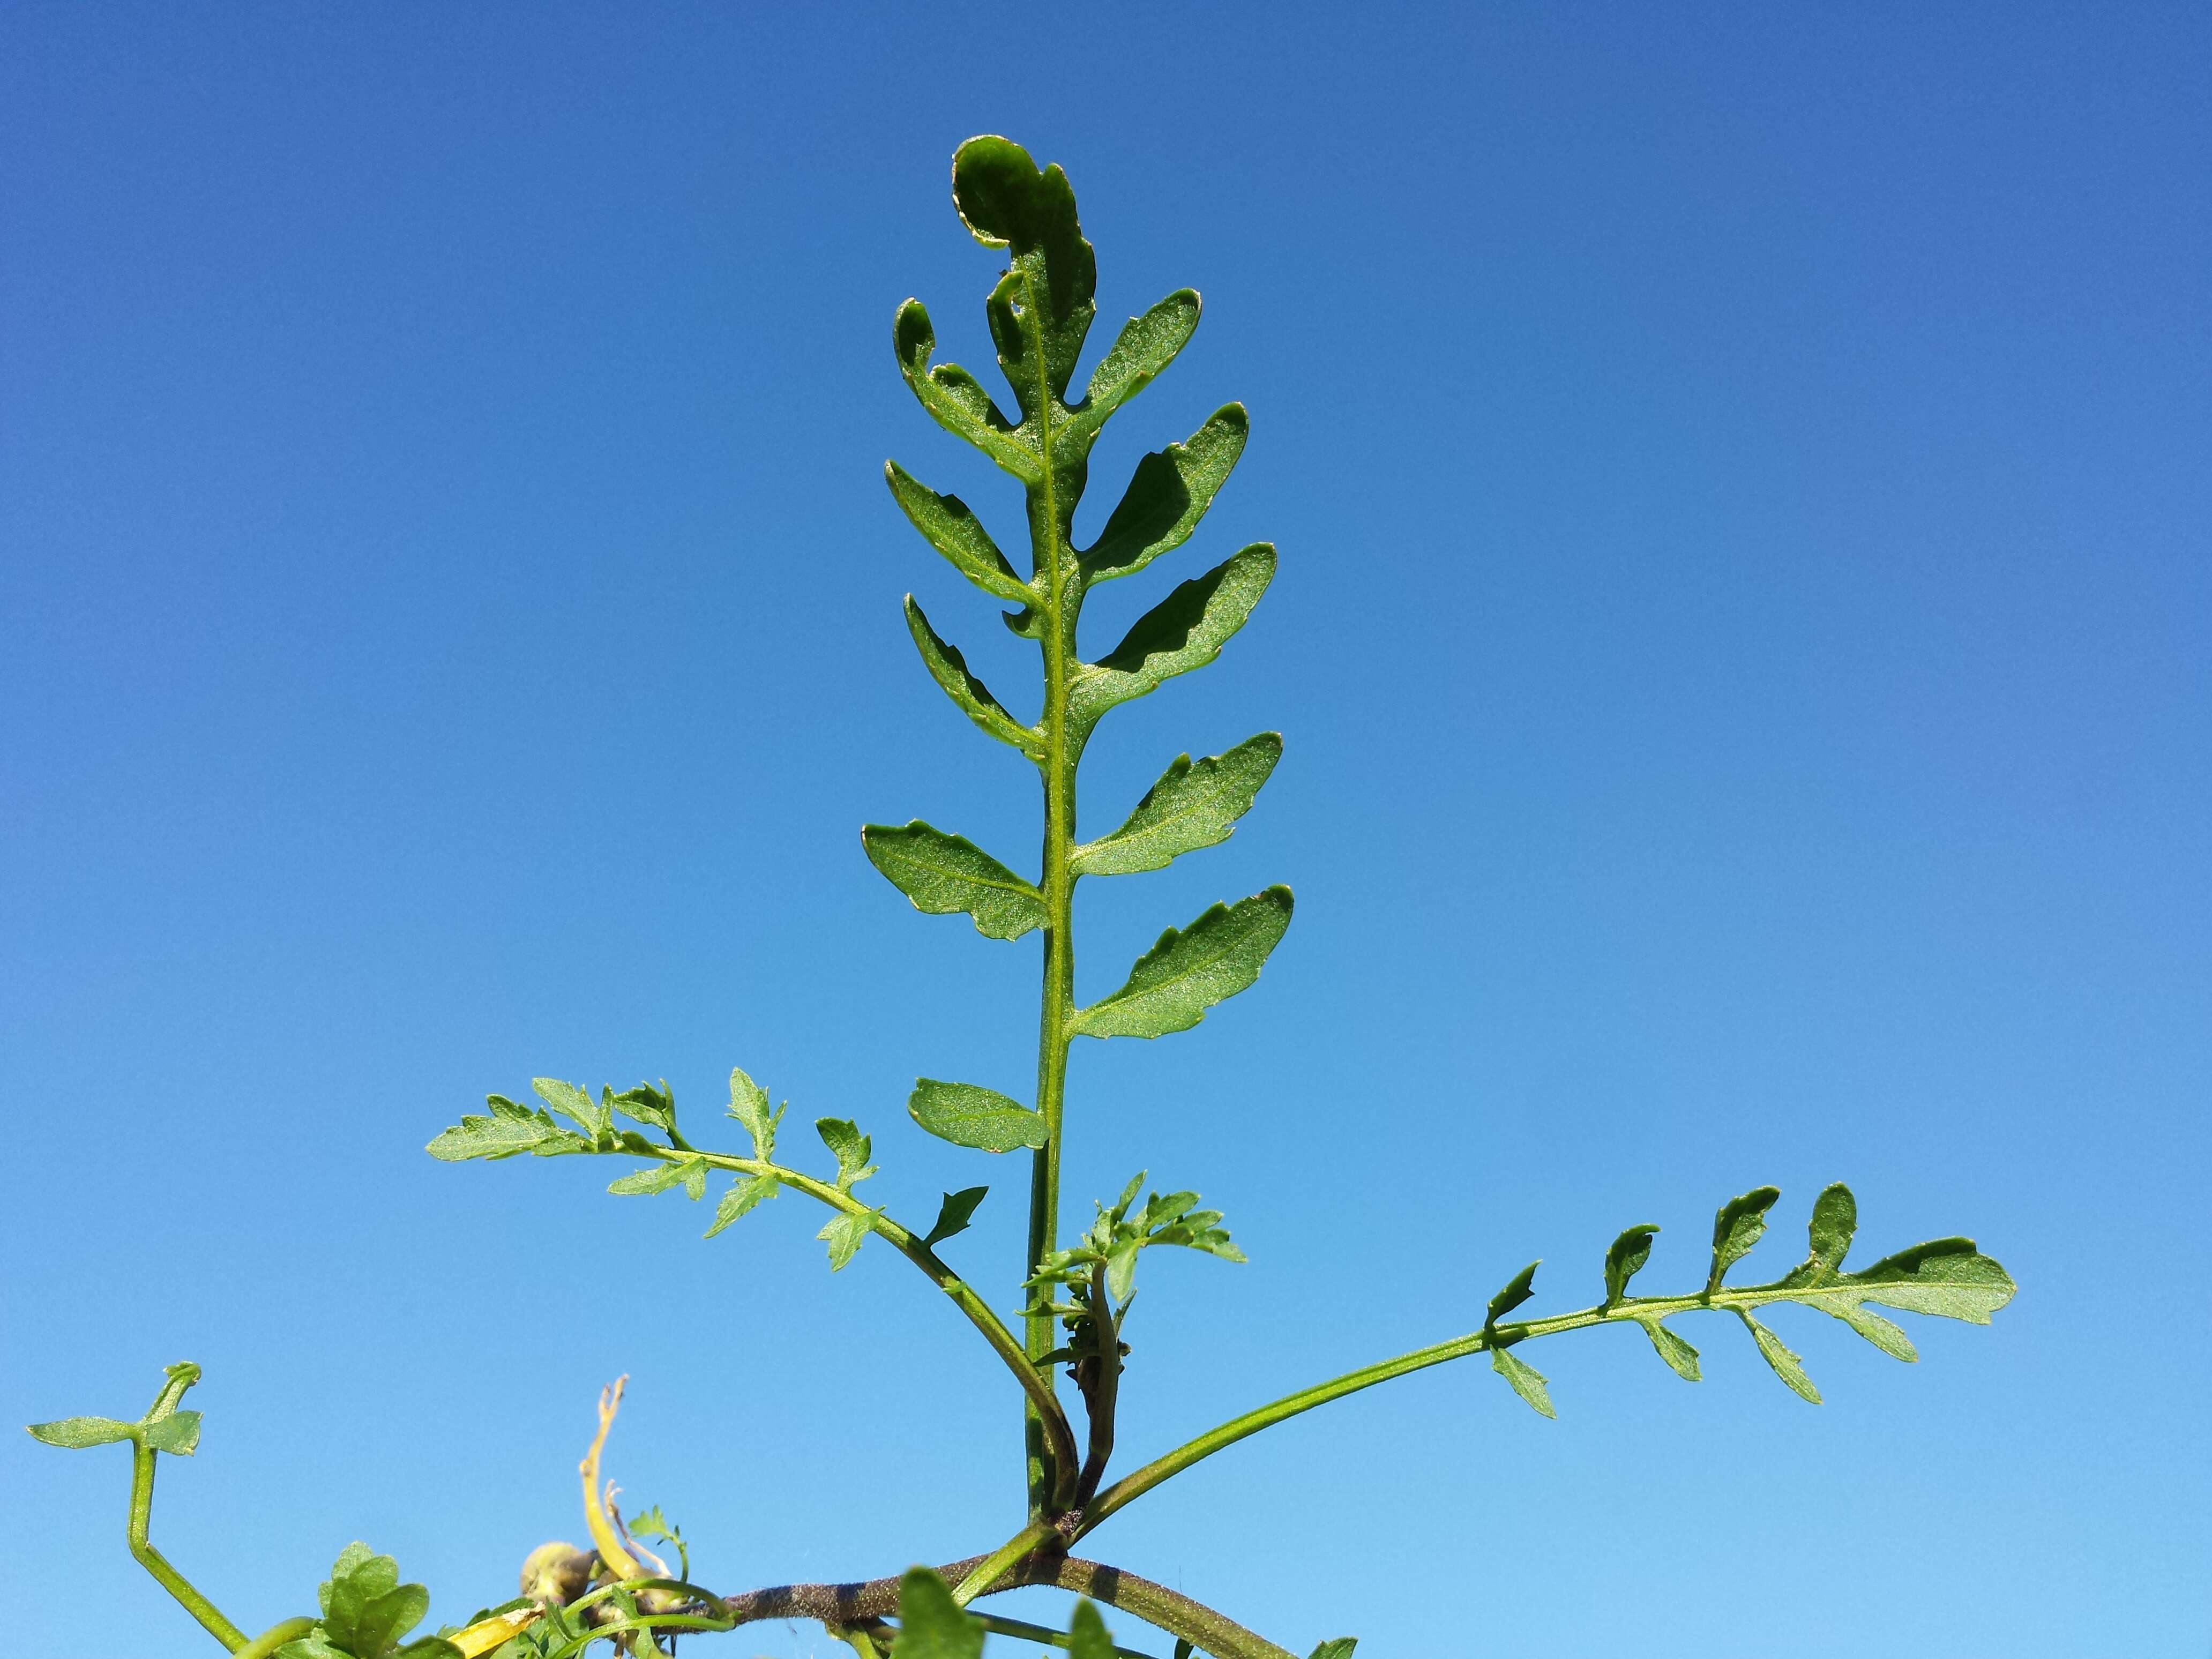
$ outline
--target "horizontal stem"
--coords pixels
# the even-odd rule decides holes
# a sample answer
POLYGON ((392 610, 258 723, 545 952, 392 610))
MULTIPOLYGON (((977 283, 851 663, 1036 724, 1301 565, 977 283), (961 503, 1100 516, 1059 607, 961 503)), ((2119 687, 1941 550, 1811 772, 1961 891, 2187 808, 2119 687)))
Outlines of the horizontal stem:
POLYGON ((720 1153, 653 1148, 652 1155, 668 1164, 699 1160, 712 1167, 753 1176, 769 1176, 846 1214, 869 1214, 872 1231, 897 1249, 956 1304, 1007 1367, 1038 1412, 1059 1467, 1072 1473, 1079 1463, 1072 1429, 1049 1382, 1032 1363, 1023 1346, 981 1295, 937 1256, 917 1235, 868 1206, 841 1188, 769 1160, 720 1153))
POLYGON ((1082 1538, 1121 1508, 1216 1452, 1291 1417, 1395 1377, 1498 1346, 1598 1325, 1663 1319, 1684 1312, 1752 1307, 1776 1298, 1777 1285, 1671 1297, 1629 1298, 1610 1307, 1602 1304, 1537 1321, 1503 1324, 1375 1364, 1299 1391, 1233 1419, 1132 1473, 1087 1504, 1073 1538, 1082 1538))
MULTIPOLYGON (((1218 1659, 1295 1659, 1295 1656, 1205 1605, 1166 1587, 1115 1566, 1056 1553, 1034 1554, 998 1580, 984 1595, 1038 1585, 1064 1588, 1130 1613, 1218 1659)), ((839 1626, 896 1615, 901 1579, 892 1576, 865 1582, 787 1585, 726 1595, 722 1598, 738 1624, 802 1617, 839 1626)), ((934 1569, 948 1584, 959 1583, 989 1558, 979 1554, 934 1569)))

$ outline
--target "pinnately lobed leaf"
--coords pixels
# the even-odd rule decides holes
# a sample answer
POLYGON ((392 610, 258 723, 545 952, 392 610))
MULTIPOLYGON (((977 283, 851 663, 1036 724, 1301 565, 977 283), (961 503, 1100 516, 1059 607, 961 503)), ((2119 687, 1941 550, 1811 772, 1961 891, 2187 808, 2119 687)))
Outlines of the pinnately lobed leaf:
POLYGON ((765 1161, 772 1157, 783 1108, 771 1110, 769 1094, 741 1068, 733 1067, 730 1078, 730 1103, 726 1115, 746 1127, 754 1144, 754 1157, 765 1161))
POLYGON ((876 1169, 868 1163, 872 1150, 872 1138, 860 1133, 855 1124, 849 1121, 824 1117, 816 1121, 817 1133, 836 1158, 839 1165, 837 1184, 841 1190, 849 1190, 854 1184, 872 1176, 876 1169))
POLYGON ((712 1238, 765 1200, 776 1197, 781 1187, 778 1176, 765 1174, 749 1176, 733 1184, 719 1202, 714 1219, 702 1237, 712 1238))
POLYGON ((1187 1030, 1199 1024, 1208 1008, 1251 986, 1289 925, 1294 902, 1289 889, 1278 885, 1231 905, 1216 904, 1183 930, 1169 929, 1133 967, 1121 988, 1076 1013, 1070 1027, 1073 1033, 1103 1038, 1119 1036, 1152 1037, 1187 1030))
POLYGON ((1045 904, 1035 887, 965 839, 915 819, 903 827, 866 825, 861 830, 864 849, 872 864, 908 898, 916 909, 930 915, 969 914, 977 931, 987 938, 1011 941, 1046 925, 1045 904))
POLYGON ((977 1085, 924 1079, 918 1079, 907 1106, 912 1118, 925 1131, 961 1146, 996 1153, 1043 1147, 1048 1132, 1042 1115, 1000 1093, 977 1085))
POLYGON ((444 1161, 495 1160, 521 1155, 553 1156, 592 1152, 593 1142, 557 1124, 545 1110, 527 1109, 502 1096, 488 1096, 489 1116, 464 1116, 459 1125, 444 1130, 425 1148, 432 1156, 444 1161))
POLYGON ((1134 874, 1163 868, 1181 854, 1219 844, 1231 836, 1236 823, 1249 809, 1282 755, 1280 734, 1267 732, 1252 738, 1218 756, 1192 762, 1187 754, 1177 758, 1138 805, 1127 821, 1111 835, 1073 850, 1070 867, 1079 875, 1134 874))

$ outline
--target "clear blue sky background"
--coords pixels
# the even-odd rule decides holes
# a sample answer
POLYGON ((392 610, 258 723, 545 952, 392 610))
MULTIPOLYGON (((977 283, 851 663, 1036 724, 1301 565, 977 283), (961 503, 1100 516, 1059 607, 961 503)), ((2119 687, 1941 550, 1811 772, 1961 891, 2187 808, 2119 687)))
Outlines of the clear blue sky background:
MULTIPOLYGON (((997 265, 951 216, 946 162, 963 136, 1001 130, 1070 168, 1101 263, 1101 330, 1186 283, 1208 304, 1195 343, 1101 447, 1091 526, 1134 459, 1242 398, 1253 447, 1177 579, 1264 535, 1283 575, 1222 663, 1117 717, 1087 769, 1086 823, 1109 826, 1170 757, 1281 728, 1288 757, 1232 845, 1084 896, 1080 989, 1108 989, 1159 927, 1276 879, 1297 887, 1298 920, 1260 986, 1183 1037, 1078 1051, 1068 1179, 1079 1212, 1141 1165, 1223 1206, 1253 1262, 1158 1261, 1136 1313, 1124 1446, 1156 1450, 1285 1388, 1474 1326, 1492 1288, 1540 1255, 1539 1309, 1585 1302, 1616 1229, 1663 1224, 1650 1284, 1693 1282, 1715 1204, 1762 1181, 1786 1192, 1762 1266, 1793 1260, 1820 1185, 1855 1184, 1867 1251, 1969 1231, 2025 1286, 1991 1331, 1913 1321, 1924 1363, 1900 1367, 1815 1315, 1776 1319, 1829 1398, 1807 1407, 1714 1320, 1695 1389, 1620 1330, 1545 1345, 1560 1420, 1540 1421, 1478 1365, 1431 1370, 1228 1452, 1100 1532, 1096 1553, 1182 1587, 1297 1648, 1349 1631, 1370 1654, 2203 1656, 2212 1632, 2204 1224, 2211 1058, 2212 26, 2196 7, 1340 9, 15 7, 0 70, 1 1053, 9 1107, 0 1421, 141 1410, 168 1360, 205 1364, 204 1451, 164 1474, 155 1538, 255 1629, 304 1607, 336 1549, 363 1536, 432 1584, 441 1618, 504 1595, 531 1545, 580 1533, 574 1474, 602 1382, 634 1376, 611 1470, 684 1523, 714 1584, 869 1575, 987 1547, 1018 1522, 1014 1399, 966 1328, 882 1247, 832 1279, 798 1200, 702 1244, 701 1210, 603 1195, 604 1166, 434 1164, 419 1148, 489 1090, 665 1076, 704 1127, 741 1062, 806 1116, 852 1114, 877 1133, 879 1200, 926 1221, 945 1187, 994 1183, 956 1260, 1012 1301, 1022 1171, 927 1139, 901 1110, 917 1073, 1024 1087, 1036 952, 915 914, 861 860, 857 825, 923 816, 1025 861, 1034 785, 928 687, 897 614, 909 587, 1018 707, 1034 659, 900 522, 878 476, 891 454, 1016 533, 1014 495, 914 407, 889 351, 894 305, 924 296, 952 358, 988 368, 980 302, 997 265)), ((0 1571, 15 1644, 61 1658, 212 1651, 123 1554, 124 1458, 0 1440, 0 1571)), ((1167 584, 1152 576, 1102 593, 1094 644, 1167 584)), ((825 1652, 819 1628, 763 1626, 732 1652, 825 1652)))

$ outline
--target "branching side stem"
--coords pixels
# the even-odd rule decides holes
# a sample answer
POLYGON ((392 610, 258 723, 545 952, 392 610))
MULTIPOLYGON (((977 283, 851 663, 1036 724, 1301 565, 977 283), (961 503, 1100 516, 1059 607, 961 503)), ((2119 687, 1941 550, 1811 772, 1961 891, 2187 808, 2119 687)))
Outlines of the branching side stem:
POLYGON ((1495 1347, 1509 1347, 1529 1340, 1601 1325, 1659 1321, 1682 1313, 1706 1310, 1742 1311, 1775 1301, 1794 1299, 1795 1292, 1778 1283, 1667 1297, 1628 1297, 1609 1308, 1603 1304, 1537 1321, 1508 1323, 1425 1347, 1307 1388, 1230 1420, 1132 1473, 1087 1504, 1074 1538, 1085 1536, 1120 1509, 1214 1453, 1291 1417, 1386 1381, 1495 1347))
POLYGON ((772 1161, 731 1154, 653 1147, 635 1155, 651 1156, 666 1163, 704 1162, 708 1166, 750 1176, 768 1176, 848 1215, 869 1215, 871 1231, 894 1247, 954 1302, 1019 1382, 1030 1402, 1049 1452, 1059 1467, 1073 1471, 1078 1461, 1073 1431, 1055 1396, 1048 1375, 1040 1369, 988 1302, 913 1232, 833 1184, 772 1161))

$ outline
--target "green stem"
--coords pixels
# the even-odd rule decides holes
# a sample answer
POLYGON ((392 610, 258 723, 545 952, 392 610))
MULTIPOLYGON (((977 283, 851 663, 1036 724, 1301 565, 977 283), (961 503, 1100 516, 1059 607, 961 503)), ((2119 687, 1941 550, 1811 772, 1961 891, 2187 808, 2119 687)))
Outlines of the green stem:
POLYGON ((156 1452, 141 1438, 132 1443, 133 1477, 127 1537, 131 1555, 229 1652, 235 1653, 249 1645, 245 1633, 230 1622, 151 1545, 149 1537, 156 1452))
POLYGON ((273 1626, 235 1652, 233 1659, 265 1659, 290 1641, 304 1637, 312 1632, 317 1620, 302 1616, 285 1620, 273 1626))
POLYGON ((1033 1364, 1026 1350, 983 1297, 944 1262, 911 1231, 880 1214, 837 1186, 768 1160, 728 1154, 653 1148, 650 1155, 667 1163, 698 1161, 717 1169, 753 1176, 769 1176, 844 1213, 871 1215, 871 1231, 896 1249, 956 1304, 993 1349, 1022 1387, 1038 1418, 1049 1452, 1065 1468, 1073 1468, 1076 1453, 1073 1431, 1054 1394, 1048 1376, 1033 1364))
MULTIPOLYGON (((1072 1648, 1073 1639, 1069 1633, 1026 1621, 997 1615, 970 1612, 969 1617, 988 1632, 1025 1639, 1039 1644, 1063 1649, 1072 1648)), ((1123 1659, 1155 1659, 1152 1656, 1115 1644, 1111 1650, 1123 1659)))
POLYGON ((1132 1473, 1085 1506, 1083 1519, 1070 1541, 1087 1534, 1121 1508, 1216 1452, 1291 1417, 1395 1377, 1498 1346, 1598 1325, 1662 1320, 1680 1313, 1716 1310, 1740 1310, 1777 1300, 1785 1287, 1778 1284, 1680 1297, 1629 1298, 1610 1307, 1602 1304, 1540 1320, 1502 1325, 1419 1349, 1308 1388, 1233 1419, 1132 1473))
POLYGON ((976 1596, 988 1592, 1006 1571, 1033 1553, 1041 1545, 1059 1540, 1059 1533, 1048 1521, 1033 1521, 1018 1534, 982 1559, 963 1577, 951 1592, 954 1601, 963 1607, 976 1596))
MULTIPOLYGON (((1042 756, 1040 763, 1045 805, 1040 890, 1046 910, 1038 1048, 1036 1109, 1044 1120, 1045 1144, 1034 1153, 1024 1282, 1032 1279, 1056 1245, 1060 1155, 1070 1024, 1074 1012, 1071 854, 1076 830, 1076 776, 1081 746, 1070 728, 1069 690, 1081 593, 1066 539, 1054 456, 1055 400, 1053 395, 1040 333, 1035 359, 1040 475, 1027 492, 1034 574, 1044 585, 1039 639, 1043 662, 1042 756)), ((1033 1400, 1024 1406, 1024 1445, 1029 1513, 1036 1520, 1072 1500, 1077 1473, 1072 1443, 1065 1453, 1045 1445, 1038 1406, 1033 1400)), ((1034 1364, 1055 1347, 1048 1289, 1032 1288, 1025 1316, 1026 1352, 1034 1364)), ((1031 317, 1047 316, 1031 285, 1025 296, 1031 317)))

